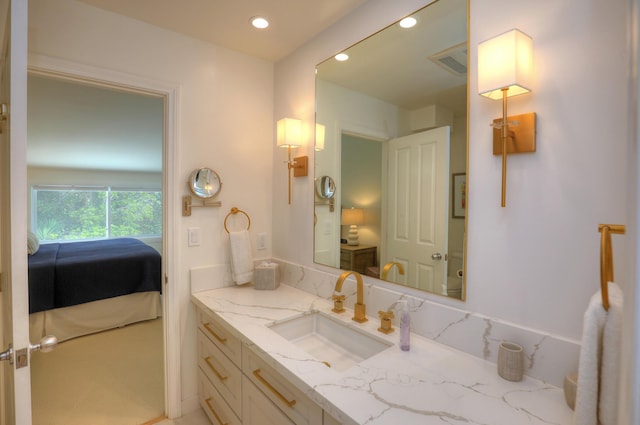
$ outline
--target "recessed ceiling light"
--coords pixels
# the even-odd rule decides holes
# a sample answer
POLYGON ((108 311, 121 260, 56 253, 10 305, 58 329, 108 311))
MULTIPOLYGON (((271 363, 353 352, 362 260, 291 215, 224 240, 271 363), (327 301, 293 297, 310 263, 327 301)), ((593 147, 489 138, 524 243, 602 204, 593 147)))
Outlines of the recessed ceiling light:
POLYGON ((407 17, 403 19, 402 19, 399 24, 402 28, 411 28, 416 25, 417 21, 415 18, 411 17, 407 17))
POLYGON ((339 61, 345 61, 349 59, 349 56, 345 53, 340 53, 336 55, 335 54, 335 59, 339 61))
POLYGON ((269 23, 266 19, 262 17, 256 16, 257 17, 252 17, 250 20, 252 26, 259 29, 263 29, 268 27, 269 23))

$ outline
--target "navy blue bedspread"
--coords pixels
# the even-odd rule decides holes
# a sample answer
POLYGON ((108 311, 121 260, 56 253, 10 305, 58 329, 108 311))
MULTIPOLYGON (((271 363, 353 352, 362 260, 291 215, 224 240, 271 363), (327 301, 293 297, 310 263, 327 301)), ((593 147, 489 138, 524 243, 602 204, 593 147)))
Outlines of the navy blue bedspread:
POLYGON ((125 238, 94 241, 66 243, 42 244, 36 254, 28 256, 29 268, 29 312, 32 313, 140 292, 161 291, 161 256, 155 249, 136 239, 125 238))

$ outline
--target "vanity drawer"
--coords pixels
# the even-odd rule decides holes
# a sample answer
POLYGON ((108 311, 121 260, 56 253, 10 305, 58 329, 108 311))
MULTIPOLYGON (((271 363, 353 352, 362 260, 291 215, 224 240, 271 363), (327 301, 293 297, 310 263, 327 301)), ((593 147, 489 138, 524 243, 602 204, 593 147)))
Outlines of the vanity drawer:
POLYGON ((244 425, 296 425, 261 392, 248 378, 244 377, 243 388, 243 405, 244 425))
POLYGON ((202 330, 198 330, 198 364, 202 372, 219 392, 236 414, 241 417, 241 394, 242 386, 241 371, 232 361, 228 359, 216 345, 206 336, 202 330))
POLYGON ((217 319, 199 309, 197 310, 198 320, 198 326, 211 342, 215 344, 236 366, 241 367, 241 361, 242 357, 241 352, 241 342, 238 338, 234 336, 221 325, 217 319))
POLYGON ((198 374, 199 400, 202 407, 212 424, 217 425, 241 425, 242 423, 219 393, 208 380, 204 374, 200 373, 198 374))
POLYGON ((297 425, 322 425, 323 411, 319 406, 272 368, 251 350, 246 348, 243 351, 243 371, 247 378, 258 388, 297 425))

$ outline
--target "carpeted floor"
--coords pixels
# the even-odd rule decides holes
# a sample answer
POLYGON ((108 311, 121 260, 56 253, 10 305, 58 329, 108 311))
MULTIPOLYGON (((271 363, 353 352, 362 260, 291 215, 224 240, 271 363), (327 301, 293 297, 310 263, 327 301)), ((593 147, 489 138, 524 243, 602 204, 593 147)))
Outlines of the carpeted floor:
POLYGON ((122 328, 70 340, 59 344, 56 349, 48 353, 33 353, 31 366, 32 382, 33 425, 139 425, 164 415, 164 378, 162 318, 130 325, 122 328))

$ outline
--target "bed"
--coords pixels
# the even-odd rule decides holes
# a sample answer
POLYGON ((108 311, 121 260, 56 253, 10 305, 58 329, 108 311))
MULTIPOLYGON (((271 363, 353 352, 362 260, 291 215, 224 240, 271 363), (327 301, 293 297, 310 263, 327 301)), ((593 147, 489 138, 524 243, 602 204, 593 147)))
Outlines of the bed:
POLYGON ((161 316, 161 256, 155 249, 136 239, 130 237, 104 240, 80 242, 42 244, 34 255, 29 255, 29 297, 30 331, 32 340, 37 340, 48 333, 54 335, 61 341, 161 316))

